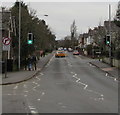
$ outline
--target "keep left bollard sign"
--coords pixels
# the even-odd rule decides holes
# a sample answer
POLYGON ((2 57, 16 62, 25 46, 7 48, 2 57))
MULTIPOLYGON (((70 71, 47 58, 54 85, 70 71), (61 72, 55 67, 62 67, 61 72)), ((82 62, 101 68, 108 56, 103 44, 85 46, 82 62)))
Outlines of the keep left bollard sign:
POLYGON ((5 37, 7 38, 3 38, 2 40, 3 44, 3 51, 9 51, 10 49, 11 38, 5 37))

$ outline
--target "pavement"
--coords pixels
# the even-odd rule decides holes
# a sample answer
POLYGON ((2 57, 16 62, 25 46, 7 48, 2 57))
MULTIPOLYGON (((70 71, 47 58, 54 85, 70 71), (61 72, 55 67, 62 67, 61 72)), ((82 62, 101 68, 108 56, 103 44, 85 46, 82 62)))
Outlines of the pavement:
POLYGON ((53 55, 53 53, 51 53, 45 56, 46 57, 41 57, 39 61, 38 59, 37 66, 37 70, 27 71, 29 70, 23 70, 11 72, 7 72, 7 76, 5 78, 5 74, 2 74, 2 84, 0 84, 1 85, 7 85, 14 84, 26 81, 32 78, 38 74, 44 67, 49 61, 52 57, 53 55))
POLYGON ((107 74, 105 75, 108 76, 114 77, 118 80, 120 80, 120 69, 119 69, 116 67, 112 67, 108 64, 104 62, 102 62, 102 60, 97 59, 93 59, 89 57, 81 55, 80 54, 80 58, 85 59, 91 60, 89 62, 89 63, 98 68, 102 71, 103 71, 107 74))
POLYGON ((106 76, 109 76, 107 75, 114 77, 118 80, 120 80, 120 69, 119 69, 116 67, 112 67, 108 64, 98 60, 99 59, 95 59, 89 63, 95 66, 100 69, 106 73, 106 76))

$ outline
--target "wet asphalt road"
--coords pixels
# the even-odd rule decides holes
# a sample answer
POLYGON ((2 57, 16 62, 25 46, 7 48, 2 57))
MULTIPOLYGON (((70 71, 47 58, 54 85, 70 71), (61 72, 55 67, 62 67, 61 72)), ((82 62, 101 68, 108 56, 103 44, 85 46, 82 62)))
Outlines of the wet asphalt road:
POLYGON ((53 56, 50 61, 42 71, 34 78, 28 81, 23 83, 5 86, 3 86, 3 113, 117 113, 118 111, 118 82, 113 79, 110 78, 105 76, 105 73, 90 64, 89 63, 91 59, 84 58, 80 56, 74 56, 70 53, 68 53, 68 57, 62 58, 56 58, 53 56))

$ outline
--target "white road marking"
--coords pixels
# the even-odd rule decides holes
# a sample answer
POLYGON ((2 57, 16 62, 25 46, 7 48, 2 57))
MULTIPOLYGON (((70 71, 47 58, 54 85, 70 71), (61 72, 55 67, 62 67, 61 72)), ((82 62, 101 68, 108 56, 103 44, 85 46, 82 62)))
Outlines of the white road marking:
POLYGON ((64 103, 61 102, 57 103, 62 107, 60 108, 65 108, 68 107, 62 104, 64 103))
MULTIPOLYGON (((75 77, 73 78, 80 79, 76 77, 78 75, 76 74, 75 74, 71 77, 75 77)), ((73 74, 73 73, 72 72, 72 74, 73 74)))
POLYGON ((41 86, 39 85, 38 83, 37 87, 41 86))
POLYGON ((27 95, 23 95, 26 97, 27 97, 27 95))
POLYGON ((39 112, 32 110, 31 113, 35 114, 39 112))
POLYGON ((94 65, 90 64, 88 64, 92 67, 96 67, 94 65))
POLYGON ((39 101, 42 99, 37 99, 39 101))
POLYGON ((17 89, 19 87, 17 86, 16 86, 12 89, 17 89))
POLYGON ((108 74, 107 72, 105 76, 108 76, 108 74))
POLYGON ((22 87, 27 88, 27 85, 23 84, 25 85, 22 87))
POLYGON ((6 94, 9 95, 13 95, 11 94, 6 94))
POLYGON ((85 86, 86 88, 86 84, 83 83, 79 81, 78 83, 79 83, 85 86))
POLYGON ((42 96, 45 95, 45 92, 42 92, 42 96))
POLYGON ((78 79, 80 78, 76 77, 76 75, 71 76, 77 79, 78 79))
POLYGON ((28 93, 29 92, 25 90, 24 92, 28 93))
POLYGON ((35 82, 36 85, 39 85, 37 84, 39 83, 35 82))
POLYGON ((117 78, 109 76, 107 72, 105 75, 105 76, 112 79, 116 82, 118 82, 117 78))
POLYGON ((65 108, 67 107, 63 105, 63 106, 60 107, 65 108))
POLYGON ((114 78, 114 81, 117 81, 117 78, 114 78))
POLYGON ((41 73, 39 74, 42 76, 45 74, 41 73))
POLYGON ((98 92, 91 90, 86 89, 88 88, 88 85, 82 82, 80 82, 80 78, 76 77, 78 75, 73 72, 70 73, 75 75, 71 76, 77 79, 76 82, 77 83, 79 83, 85 86, 84 87, 83 89, 87 91, 95 94, 101 96, 98 98, 94 98, 94 100, 102 100, 103 102, 104 98, 104 95, 98 92))
POLYGON ((80 81, 80 78, 79 78, 75 81, 78 82, 80 81))
POLYGON ((31 112, 31 113, 35 114, 38 113, 37 109, 33 106, 28 106, 31 112))
POLYGON ((74 72, 71 72, 72 75, 74 72))
POLYGON ((40 86, 39 84, 35 84, 38 86, 33 87, 32 90, 36 91, 36 88, 40 86))
POLYGON ((41 79, 37 77, 35 78, 38 79, 39 82, 41 79))
POLYGON ((36 89, 36 86, 32 88, 32 89, 36 89))
POLYGON ((85 91, 88 86, 87 84, 84 88, 85 91))

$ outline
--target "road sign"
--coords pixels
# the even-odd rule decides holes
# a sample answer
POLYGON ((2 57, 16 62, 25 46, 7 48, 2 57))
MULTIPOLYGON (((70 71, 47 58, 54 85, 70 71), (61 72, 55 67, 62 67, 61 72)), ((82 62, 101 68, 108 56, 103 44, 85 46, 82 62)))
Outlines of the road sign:
POLYGON ((3 51, 10 51, 10 48, 11 38, 5 37, 7 38, 3 38, 2 40, 3 44, 3 51))
POLYGON ((7 38, 3 38, 2 42, 3 42, 4 45, 10 45, 11 39, 12 38, 5 37, 7 38))
POLYGON ((101 54, 101 52, 96 52, 97 54, 101 54))
POLYGON ((10 45, 4 45, 3 43, 3 51, 10 51, 10 45))

